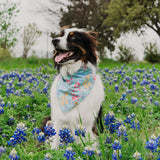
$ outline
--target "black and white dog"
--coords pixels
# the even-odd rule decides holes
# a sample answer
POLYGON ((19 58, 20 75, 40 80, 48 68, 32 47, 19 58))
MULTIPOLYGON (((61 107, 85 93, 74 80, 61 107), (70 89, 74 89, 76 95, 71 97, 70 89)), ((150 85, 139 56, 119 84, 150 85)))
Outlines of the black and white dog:
POLYGON ((65 125, 74 133, 76 127, 81 123, 86 130, 86 133, 89 133, 91 140, 96 140, 97 129, 95 123, 97 122, 102 123, 96 119, 101 115, 101 104, 104 99, 104 88, 100 76, 96 74, 96 69, 98 58, 96 53, 97 37, 97 33, 90 31, 86 31, 82 29, 72 28, 62 29, 60 36, 51 40, 55 48, 55 53, 53 57, 55 65, 55 68, 59 70, 59 75, 55 79, 52 85, 51 90, 51 119, 54 125, 54 127, 57 133, 54 141, 52 144, 52 148, 57 148, 59 145, 59 138, 58 134, 59 130, 65 125))

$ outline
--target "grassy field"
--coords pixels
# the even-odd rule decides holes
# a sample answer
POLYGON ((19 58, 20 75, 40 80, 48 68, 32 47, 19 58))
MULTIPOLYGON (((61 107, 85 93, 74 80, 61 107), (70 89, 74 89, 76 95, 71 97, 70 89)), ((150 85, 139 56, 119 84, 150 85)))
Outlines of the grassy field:
POLYGON ((99 135, 99 145, 96 150, 91 147, 92 143, 89 139, 89 134, 81 127, 78 136, 79 134, 82 143, 78 144, 72 139, 72 143, 65 144, 73 137, 70 133, 65 131, 68 129, 63 130, 63 133, 66 138, 62 139, 63 143, 58 149, 52 150, 50 149, 49 142, 55 133, 55 128, 47 127, 45 131, 48 136, 44 136, 38 129, 41 125, 43 118, 50 114, 50 88, 56 73, 54 69, 52 60, 31 58, 26 60, 19 58, 15 58, 1 62, 0 63, 0 159, 5 160, 11 159, 30 160, 48 160, 52 159, 57 160, 69 159, 104 160, 115 160, 119 159, 128 160, 141 160, 160 160, 160 64, 153 65, 148 63, 136 63, 124 64, 107 59, 100 62, 98 69, 98 73, 101 75, 105 89, 105 100, 103 103, 103 109, 104 115, 103 119, 105 129, 103 133, 99 135), (85 132, 85 137, 84 136, 80 134, 85 132))

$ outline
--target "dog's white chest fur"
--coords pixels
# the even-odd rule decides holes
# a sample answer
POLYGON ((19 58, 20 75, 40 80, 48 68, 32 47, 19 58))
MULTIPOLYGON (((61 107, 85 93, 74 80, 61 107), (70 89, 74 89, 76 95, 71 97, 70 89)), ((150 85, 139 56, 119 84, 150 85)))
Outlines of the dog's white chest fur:
MULTIPOLYGON (((59 106, 59 103, 57 97, 57 90, 58 76, 57 76, 52 85, 51 90, 51 118, 53 122, 55 128, 58 136, 59 129, 63 127, 61 126, 67 125, 71 130, 74 134, 74 130, 80 123, 82 120, 82 125, 86 128, 86 132, 90 132, 91 134, 94 121, 98 114, 99 109, 101 104, 104 99, 104 90, 102 82, 99 75, 96 75, 96 79, 95 81, 92 89, 86 98, 69 112, 67 113, 62 112, 59 106)), ((83 61, 78 61, 75 63, 67 64, 61 67, 60 74, 63 74, 61 75, 66 77, 67 73, 72 74, 79 70, 79 68, 83 65, 83 61)), ((94 72, 96 71, 95 67, 92 64, 88 63, 87 65, 92 68, 94 72)), ((59 140, 55 140, 58 142, 54 142, 53 147, 52 145, 53 148, 58 147, 59 140)), ((55 138, 58 139, 58 137, 55 138)))

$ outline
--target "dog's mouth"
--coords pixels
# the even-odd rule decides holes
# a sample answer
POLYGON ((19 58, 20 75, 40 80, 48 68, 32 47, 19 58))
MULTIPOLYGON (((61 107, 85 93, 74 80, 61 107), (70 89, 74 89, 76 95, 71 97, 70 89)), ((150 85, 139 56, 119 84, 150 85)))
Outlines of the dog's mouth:
POLYGON ((74 51, 70 50, 66 50, 56 49, 55 56, 54 54, 55 60, 55 62, 58 63, 63 63, 71 59, 73 58, 70 58, 74 55, 74 51))

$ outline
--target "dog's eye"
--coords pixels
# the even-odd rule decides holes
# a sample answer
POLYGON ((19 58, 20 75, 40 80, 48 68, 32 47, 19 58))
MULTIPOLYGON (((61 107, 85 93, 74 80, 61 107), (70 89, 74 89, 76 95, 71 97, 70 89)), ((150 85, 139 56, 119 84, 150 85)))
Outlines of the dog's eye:
POLYGON ((75 40, 76 39, 75 36, 71 36, 70 38, 71 40, 75 40))

